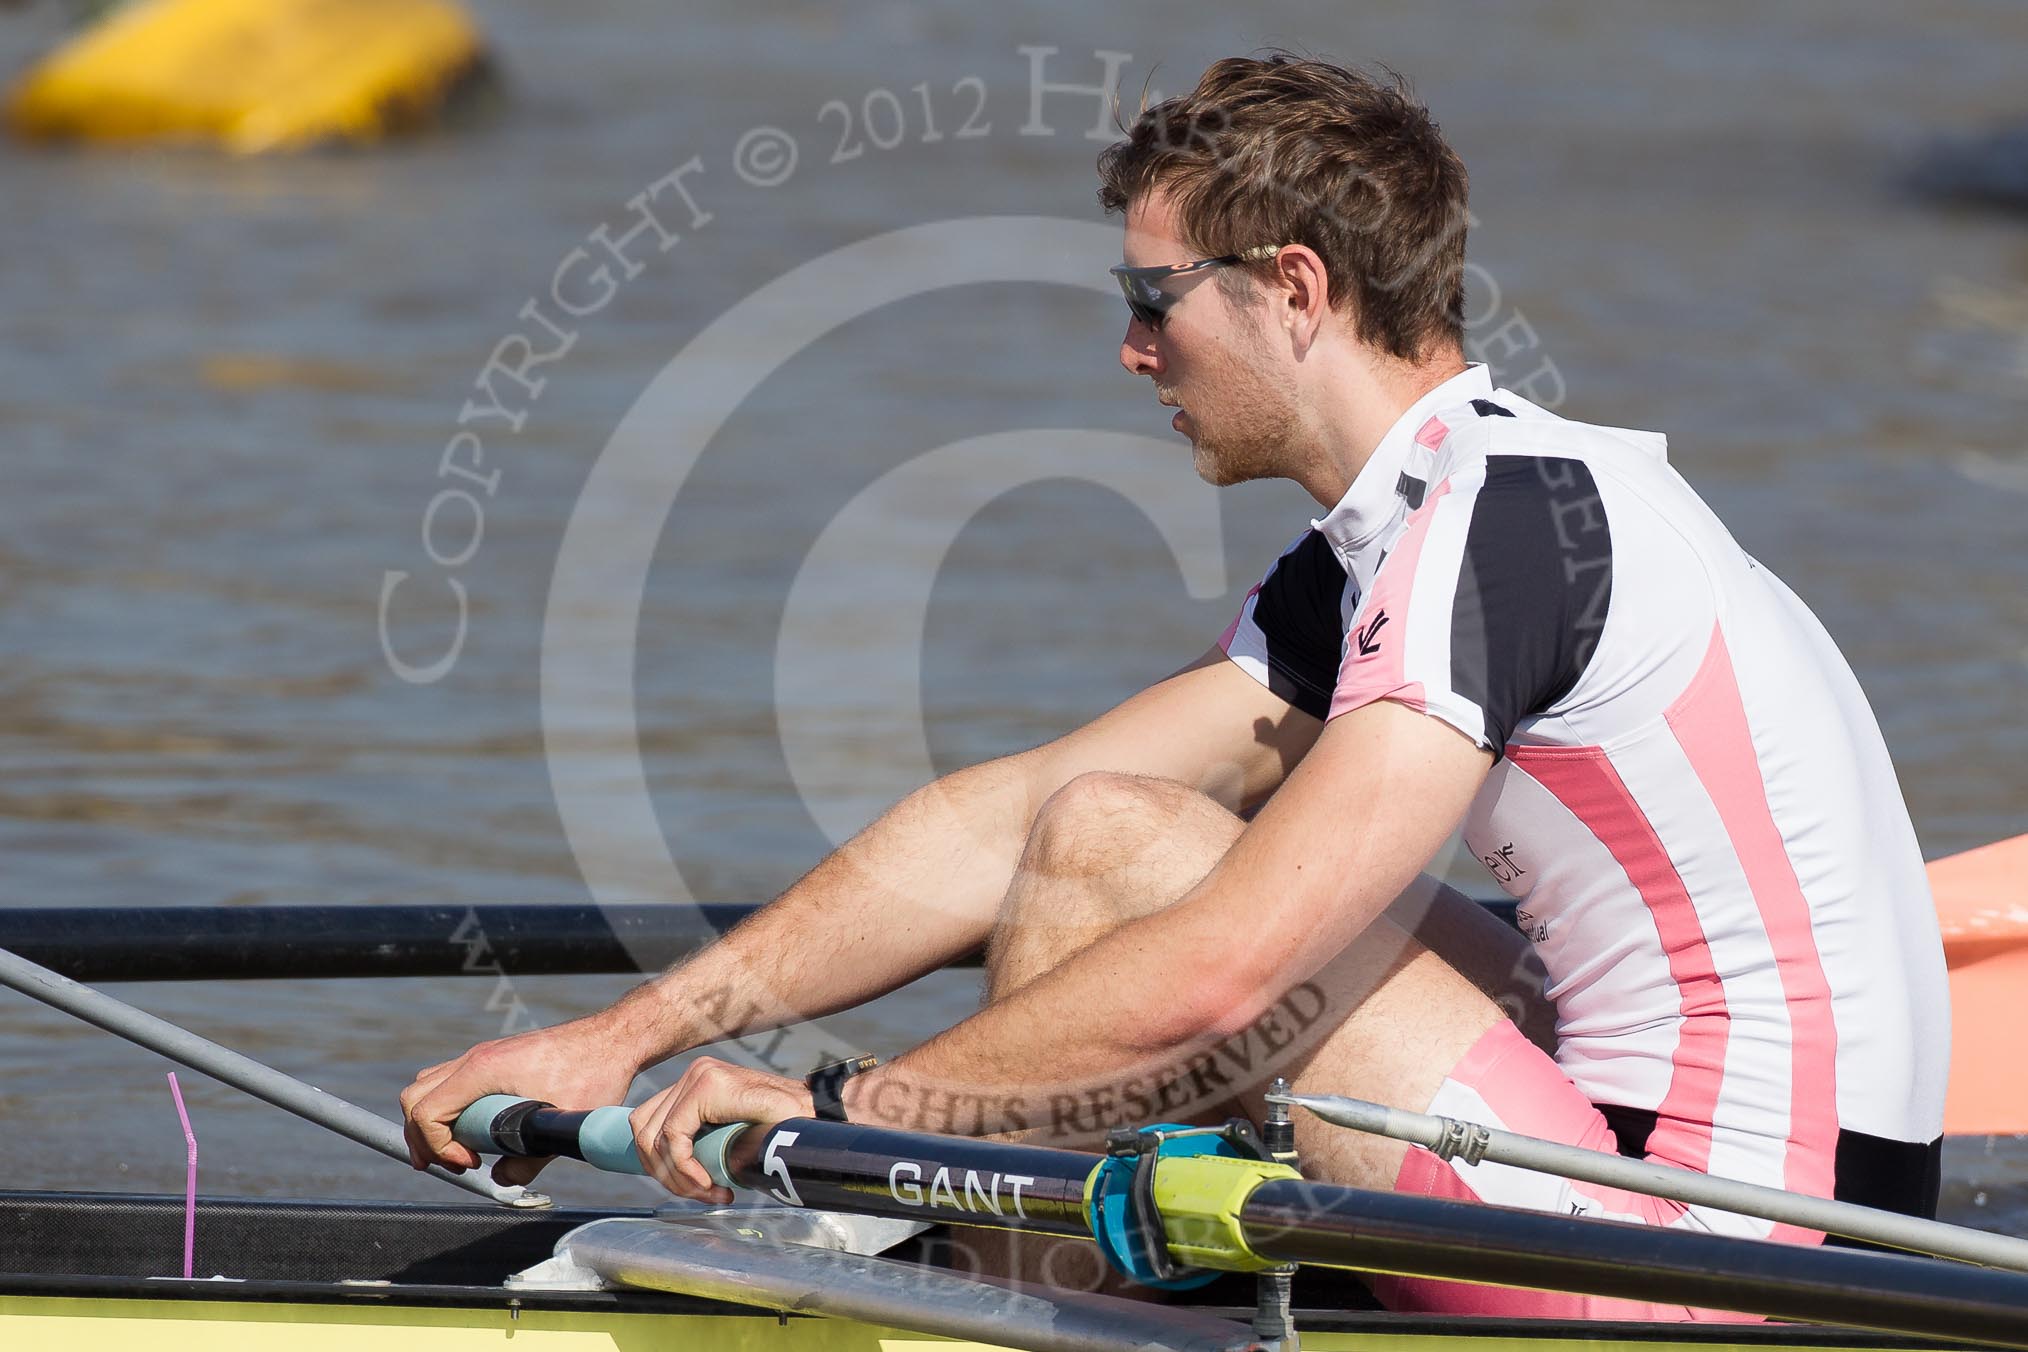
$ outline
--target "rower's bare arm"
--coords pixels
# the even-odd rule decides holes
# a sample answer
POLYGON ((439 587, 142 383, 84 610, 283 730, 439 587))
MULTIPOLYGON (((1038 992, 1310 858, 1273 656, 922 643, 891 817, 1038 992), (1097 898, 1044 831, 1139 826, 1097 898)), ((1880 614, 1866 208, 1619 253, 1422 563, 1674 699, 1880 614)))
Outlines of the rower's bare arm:
POLYGON ((912 1101, 910 1086, 962 1084, 1018 1096, 1037 1091, 1037 1045, 1048 1045, 1048 1082, 1069 1092, 1097 1089, 1203 1048, 1245 1027, 1354 940, 1411 883, 1461 819, 1492 765, 1492 756, 1443 723, 1401 705, 1382 701, 1343 715, 1326 728, 1315 747, 1207 877, 1179 902, 1121 927, 1002 1000, 890 1064, 847 1082, 847 1101, 854 1120, 882 1121, 912 1101))
MULTIPOLYGON (((1315 740, 1322 723, 1286 704, 1215 650, 1054 743, 952 773, 908 795, 783 894, 716 943, 596 1014, 556 1027, 489 1042, 422 1072, 401 1098, 416 1159, 465 1166, 477 1162, 450 1140, 449 1125, 463 1105, 489 1092, 531 1095, 574 1109, 621 1101, 639 1070, 698 1046, 831 1013, 886 993, 985 943, 1037 812, 1050 795, 1082 774, 1101 771, 1164 777, 1193 785, 1235 809, 1257 803, 1273 792, 1315 740)), ((523 1161, 503 1168, 504 1181, 525 1181, 534 1171, 523 1161)))
POLYGON ((938 968, 986 942, 1036 815, 1049 796, 1082 774, 1101 771, 1162 777, 1192 784, 1236 809, 1267 797, 1314 741, 1322 724, 1280 700, 1216 650, 1055 742, 952 773, 909 795, 722 940, 631 995, 610 1013, 618 1038, 641 1052, 643 1066, 722 1037, 758 1032, 855 1006, 938 968))
POLYGON ((1014 757, 1031 783, 1029 811, 1023 836, 1044 799, 1079 775, 1090 772, 1132 773, 1184 782, 1236 811, 1257 806, 1278 788, 1316 741, 1323 722, 1283 701, 1214 648, 1182 671, 1138 694, 1096 720, 1054 742, 1014 757))

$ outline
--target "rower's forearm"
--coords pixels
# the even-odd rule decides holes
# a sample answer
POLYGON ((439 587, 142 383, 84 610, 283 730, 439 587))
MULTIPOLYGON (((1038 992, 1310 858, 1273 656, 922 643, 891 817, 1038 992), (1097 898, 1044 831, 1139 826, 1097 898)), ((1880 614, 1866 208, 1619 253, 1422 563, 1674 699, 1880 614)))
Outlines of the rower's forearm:
MULTIPOLYGON (((1342 874, 1306 866, 1287 846, 1242 839, 1194 890, 1168 907, 1127 922, 1041 975, 893 1062, 847 1082, 844 1101, 851 1118, 904 1128, 933 1113, 959 1114, 967 1124, 953 1129, 984 1135, 1024 1130, 1060 1102, 1082 1100, 1094 1105, 1166 1100, 1166 1087, 1194 1071, 1216 1047, 1273 1018, 1272 1009, 1361 933, 1384 906, 1383 890, 1328 882, 1342 874), (1265 909, 1254 898, 1278 898, 1265 909)), ((1316 1008, 1303 1021, 1312 1025, 1324 1010, 1316 1008)))
POLYGON ((884 1066, 847 1082, 845 1103, 851 1120, 909 1129, 938 1129, 980 1135, 1019 1132, 1038 1125, 1064 1100, 1112 1102, 1160 1094, 1217 1043, 1232 1009, 1223 1000, 1216 935, 1191 936, 1172 916, 1132 921, 1053 969, 884 1066))
POLYGON ((603 1016, 645 1066, 711 1041, 761 1032, 845 1009, 886 993, 976 948, 986 941, 1036 810, 1026 764, 1019 758, 1006 758, 956 772, 909 795, 826 859, 788 891, 706 949, 632 992, 603 1016))

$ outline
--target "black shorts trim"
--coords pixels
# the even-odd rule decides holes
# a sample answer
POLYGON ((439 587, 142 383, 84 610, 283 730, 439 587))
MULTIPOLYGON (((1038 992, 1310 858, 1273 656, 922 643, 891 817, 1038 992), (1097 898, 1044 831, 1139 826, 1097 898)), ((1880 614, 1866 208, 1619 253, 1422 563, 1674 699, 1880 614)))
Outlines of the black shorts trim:
MULTIPOLYGON (((1926 1143, 1906 1142, 1841 1128, 1835 1153, 1834 1200, 1930 1219, 1935 1218, 1941 1183, 1941 1137, 1926 1143)), ((1605 1118, 1621 1155, 1643 1159, 1658 1117, 1655 1111, 1602 1104, 1595 1105, 1605 1118)), ((1879 1247, 1834 1236, 1826 1242, 1851 1247, 1879 1247)))

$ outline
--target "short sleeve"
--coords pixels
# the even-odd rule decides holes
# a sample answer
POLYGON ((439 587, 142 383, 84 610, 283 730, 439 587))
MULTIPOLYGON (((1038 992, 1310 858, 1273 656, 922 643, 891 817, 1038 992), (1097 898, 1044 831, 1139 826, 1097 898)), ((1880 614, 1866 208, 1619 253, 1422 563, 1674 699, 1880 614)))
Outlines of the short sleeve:
POLYGON ((1612 538, 1598 484, 1584 462, 1566 457, 1495 455, 1461 467, 1427 496, 1382 564, 1351 625, 1329 712, 1332 717, 1384 698, 1401 702, 1443 720, 1499 755, 1522 719, 1547 711, 1573 690, 1595 654, 1612 596, 1612 538))
POLYGON ((1229 658, 1285 701, 1321 720, 1327 717, 1343 648, 1343 600, 1349 579, 1323 535, 1313 530, 1298 538, 1280 557, 1250 594, 1219 645, 1229 658))

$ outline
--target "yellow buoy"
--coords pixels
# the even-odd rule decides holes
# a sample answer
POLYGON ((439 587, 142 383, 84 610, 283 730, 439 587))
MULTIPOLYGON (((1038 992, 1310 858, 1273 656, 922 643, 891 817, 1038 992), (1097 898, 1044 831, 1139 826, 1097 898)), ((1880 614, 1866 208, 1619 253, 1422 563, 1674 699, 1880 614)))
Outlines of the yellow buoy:
POLYGON ((370 141, 431 123, 454 88, 484 68, 485 52, 478 29, 454 0, 137 0, 120 8, 30 69, 7 98, 6 117, 15 133, 37 139, 77 138, 104 141, 210 140, 242 153, 298 148, 328 141, 370 141))

